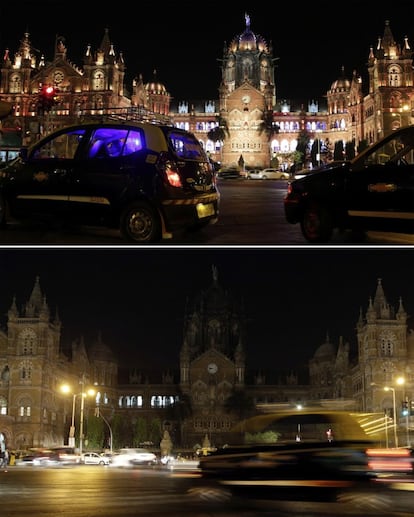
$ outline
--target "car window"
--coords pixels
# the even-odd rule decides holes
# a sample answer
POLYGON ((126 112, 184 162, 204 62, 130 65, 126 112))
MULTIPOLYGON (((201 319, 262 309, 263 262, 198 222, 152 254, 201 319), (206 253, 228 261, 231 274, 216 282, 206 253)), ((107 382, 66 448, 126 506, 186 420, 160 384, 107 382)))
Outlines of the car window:
POLYGON ((172 131, 169 134, 169 142, 171 146, 177 155, 182 158, 191 159, 202 161, 206 161, 206 156, 203 148, 200 144, 198 140, 192 135, 172 131))
POLYGON ((99 128, 93 133, 87 155, 91 158, 116 158, 129 155, 139 151, 143 148, 143 136, 139 130, 131 130, 119 128, 99 128))
POLYGON ((62 133, 51 139, 39 145, 33 152, 31 158, 36 160, 39 159, 73 159, 75 156, 79 145, 85 133, 85 129, 76 129, 78 130, 73 130, 66 133, 62 133))
POLYGON ((363 165, 365 166, 370 165, 384 165, 391 164, 400 166, 407 165, 414 165, 414 132, 406 132, 395 136, 392 140, 388 140, 382 145, 370 153, 365 154, 363 165))

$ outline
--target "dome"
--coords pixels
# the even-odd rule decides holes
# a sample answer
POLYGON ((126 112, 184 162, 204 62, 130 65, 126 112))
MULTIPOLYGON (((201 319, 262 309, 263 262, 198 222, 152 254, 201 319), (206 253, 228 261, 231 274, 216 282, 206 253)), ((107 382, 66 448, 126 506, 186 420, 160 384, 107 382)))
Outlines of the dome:
POLYGON ((316 359, 327 359, 332 358, 335 354, 335 350, 334 346, 330 343, 328 339, 327 338, 326 342, 319 346, 316 351, 314 355, 315 360, 316 359))
POLYGON ((349 90, 351 86, 351 82, 345 77, 344 73, 344 69, 342 69, 341 77, 334 81, 331 85, 331 91, 334 92, 338 92, 345 91, 349 90))
POLYGON ((156 76, 156 71, 154 70, 153 76, 153 80, 150 82, 146 83, 144 87, 145 91, 149 94, 156 95, 167 95, 167 91, 165 85, 158 80, 156 76))
POLYGON ((166 95, 167 93, 167 89, 166 91, 165 85, 159 82, 150 82, 145 85, 145 90, 149 93, 159 95, 166 95))
POLYGON ((263 37, 259 35, 254 33, 250 28, 250 18, 246 13, 245 17, 246 23, 246 28, 244 32, 238 36, 233 39, 229 47, 229 52, 244 51, 254 51, 258 50, 262 52, 268 52, 268 46, 266 41, 263 37))
POLYGON ((100 332, 97 339, 93 344, 91 348, 91 356, 96 360, 106 361, 110 361, 114 360, 114 356, 110 348, 102 341, 102 337, 100 332))

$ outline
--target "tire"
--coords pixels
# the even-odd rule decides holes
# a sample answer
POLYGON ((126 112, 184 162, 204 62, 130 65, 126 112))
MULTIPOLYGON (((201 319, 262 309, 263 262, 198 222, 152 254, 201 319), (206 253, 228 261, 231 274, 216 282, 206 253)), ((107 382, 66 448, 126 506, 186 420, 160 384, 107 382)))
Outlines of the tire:
POLYGON ((146 202, 134 202, 127 207, 123 212, 120 219, 120 228, 121 236, 127 241, 141 244, 156 242, 160 241, 162 236, 160 218, 157 212, 146 202))
POLYGON ((330 214, 324 207, 316 204, 312 204, 305 208, 300 224, 302 233, 307 241, 313 243, 320 243, 327 242, 331 240, 334 228, 332 216, 330 214))

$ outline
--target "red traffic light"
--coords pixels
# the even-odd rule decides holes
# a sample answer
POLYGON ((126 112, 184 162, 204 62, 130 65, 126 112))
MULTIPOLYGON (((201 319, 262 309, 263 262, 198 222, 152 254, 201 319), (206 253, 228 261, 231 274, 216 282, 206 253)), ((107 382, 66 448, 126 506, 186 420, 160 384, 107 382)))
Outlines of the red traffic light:
POLYGON ((54 87, 52 86, 45 86, 42 92, 44 96, 48 97, 52 97, 55 95, 56 91, 54 87))

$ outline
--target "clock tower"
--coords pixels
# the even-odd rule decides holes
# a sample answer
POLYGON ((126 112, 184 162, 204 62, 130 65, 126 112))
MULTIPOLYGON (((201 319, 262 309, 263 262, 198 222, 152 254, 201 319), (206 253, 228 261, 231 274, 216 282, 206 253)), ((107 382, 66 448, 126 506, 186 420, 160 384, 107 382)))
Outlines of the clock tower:
MULTIPOLYGON (((358 368, 354 369, 353 385, 361 388, 357 390, 361 398, 356 397, 358 404, 358 410, 365 411, 385 411, 391 414, 393 407, 393 398, 390 392, 383 391, 385 386, 396 386, 398 377, 410 378, 411 373, 408 366, 408 361, 410 354, 407 339, 407 316, 401 298, 396 308, 388 303, 382 284, 382 280, 378 278, 375 296, 370 298, 365 315, 361 312, 357 326, 358 354, 358 368)), ((403 390, 397 390, 397 400, 401 400, 404 396, 403 390)))
POLYGON ((14 443, 16 448, 48 446, 56 443, 56 436, 63 430, 58 427, 62 419, 58 417, 58 407, 56 399, 56 387, 64 376, 60 372, 60 368, 64 363, 60 349, 61 322, 58 317, 51 317, 49 307, 45 297, 41 291, 39 278, 37 277, 29 299, 19 307, 14 299, 7 315, 7 332, 0 331, 0 397, 4 396, 8 404, 8 415, 15 421, 13 441, 8 426, 3 424, 2 432, 6 435, 6 443, 14 443))
POLYGON ((225 403, 237 392, 242 392, 244 388, 245 360, 244 342, 245 336, 245 320, 242 306, 219 284, 217 267, 212 266, 212 283, 209 288, 197 295, 193 301, 188 303, 184 324, 184 337, 180 357, 180 385, 181 391, 191 405, 191 417, 186 419, 183 426, 183 442, 201 444, 206 435, 212 445, 222 445, 228 441, 226 437, 238 418, 230 412, 225 403))

